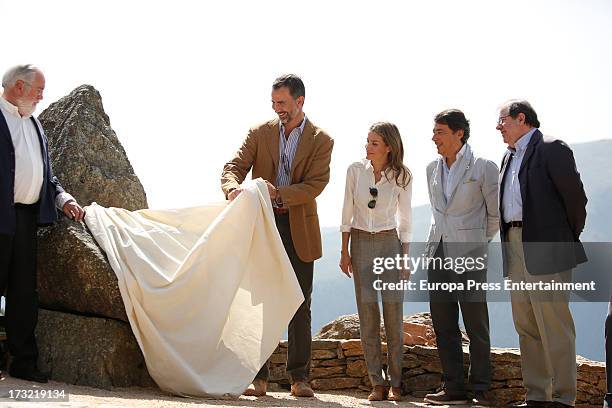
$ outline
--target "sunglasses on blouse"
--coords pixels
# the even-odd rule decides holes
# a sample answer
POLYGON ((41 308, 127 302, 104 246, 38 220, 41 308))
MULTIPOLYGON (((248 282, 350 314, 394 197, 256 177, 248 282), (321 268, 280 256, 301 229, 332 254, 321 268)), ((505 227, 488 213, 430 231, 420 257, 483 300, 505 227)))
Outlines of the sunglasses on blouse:
POLYGON ((368 208, 373 209, 375 208, 376 204, 376 200, 378 195, 378 191, 376 187, 370 187, 369 190, 370 194, 373 198, 368 203, 368 208))

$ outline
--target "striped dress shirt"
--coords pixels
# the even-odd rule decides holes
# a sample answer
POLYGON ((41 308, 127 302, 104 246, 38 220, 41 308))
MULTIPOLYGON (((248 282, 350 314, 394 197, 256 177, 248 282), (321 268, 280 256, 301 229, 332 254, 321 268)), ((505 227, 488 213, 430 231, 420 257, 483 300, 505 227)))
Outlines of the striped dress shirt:
POLYGON ((283 123, 280 124, 279 145, 279 166, 276 179, 276 187, 291 185, 291 167, 297 148, 299 141, 304 129, 306 121, 306 115, 304 118, 300 125, 291 132, 287 138, 285 135, 285 129, 283 123))

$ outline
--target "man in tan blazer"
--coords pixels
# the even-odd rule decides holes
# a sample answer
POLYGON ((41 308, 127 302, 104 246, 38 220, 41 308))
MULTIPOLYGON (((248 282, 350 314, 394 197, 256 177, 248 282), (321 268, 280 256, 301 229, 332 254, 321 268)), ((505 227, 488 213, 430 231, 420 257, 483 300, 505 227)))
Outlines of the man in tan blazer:
MULTIPOLYGON (((253 179, 262 177, 266 182, 274 210, 276 224, 288 256, 294 269, 305 299, 289 324, 288 331, 288 353, 286 370, 292 383, 291 394, 300 397, 313 397, 314 393, 308 383, 311 355, 311 299, 314 261, 322 256, 321 239, 315 198, 322 192, 329 180, 331 155, 334 141, 321 129, 315 126, 304 114, 303 107, 305 96, 304 84, 299 77, 289 74, 275 79, 272 88, 272 106, 279 118, 264 123, 251 129, 235 156, 224 167, 221 179, 223 192, 229 200, 235 199, 241 192, 240 186, 251 169, 253 179)), ((245 391, 245 395, 264 396, 267 390, 268 368, 267 362, 261 369, 250 387, 245 391)))

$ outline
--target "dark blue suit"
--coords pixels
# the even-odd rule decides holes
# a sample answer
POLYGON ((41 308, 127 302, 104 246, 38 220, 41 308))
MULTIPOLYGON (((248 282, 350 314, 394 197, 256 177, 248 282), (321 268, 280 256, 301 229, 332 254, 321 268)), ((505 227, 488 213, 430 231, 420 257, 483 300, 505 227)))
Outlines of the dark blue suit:
POLYGON ((0 294, 6 293, 5 325, 9 350, 13 357, 10 369, 10 374, 23 377, 24 373, 30 373, 36 369, 38 350, 34 333, 38 316, 38 302, 36 268, 37 246, 37 229, 39 225, 50 224, 59 217, 55 205, 55 199, 58 194, 64 191, 52 172, 49 158, 47 141, 40 124, 36 119, 30 118, 37 131, 41 149, 43 164, 43 181, 38 202, 28 205, 14 202, 15 166, 15 153, 11 135, 4 114, 0 110, 0 294))
MULTIPOLYGON (((14 185, 15 161, 15 155, 11 137, 6 120, 0 110, 0 234, 11 235, 15 234, 14 185)), ((55 206, 55 197, 60 193, 64 191, 57 179, 52 172, 48 152, 48 146, 46 137, 39 122, 33 116, 31 119, 34 124, 38 134, 41 148, 43 163, 44 175, 39 204, 38 221, 38 225, 47 225, 57 220, 58 216, 55 206)))

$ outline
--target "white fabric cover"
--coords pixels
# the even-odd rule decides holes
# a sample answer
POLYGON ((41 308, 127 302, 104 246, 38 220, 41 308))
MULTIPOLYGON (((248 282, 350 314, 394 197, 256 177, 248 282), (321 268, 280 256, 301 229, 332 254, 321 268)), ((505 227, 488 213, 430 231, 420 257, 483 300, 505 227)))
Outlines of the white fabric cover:
POLYGON ((85 221, 99 245, 103 248, 116 275, 131 327, 144 355, 149 372, 160 388, 175 394, 188 396, 223 395, 240 395, 275 349, 289 322, 304 298, 274 222, 273 211, 265 183, 260 179, 243 184, 244 191, 234 201, 176 210, 143 210, 132 212, 117 208, 105 208, 94 203, 87 208, 85 221))

